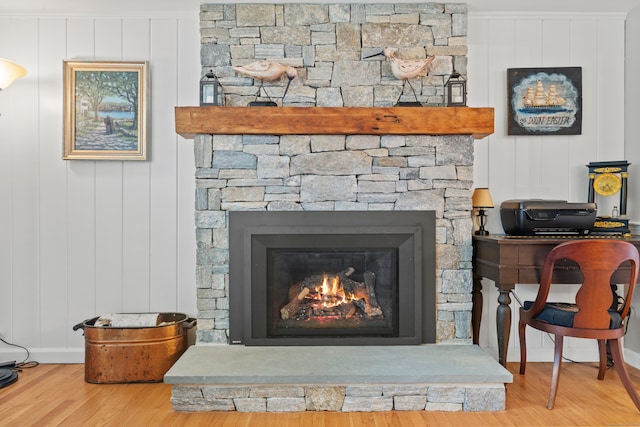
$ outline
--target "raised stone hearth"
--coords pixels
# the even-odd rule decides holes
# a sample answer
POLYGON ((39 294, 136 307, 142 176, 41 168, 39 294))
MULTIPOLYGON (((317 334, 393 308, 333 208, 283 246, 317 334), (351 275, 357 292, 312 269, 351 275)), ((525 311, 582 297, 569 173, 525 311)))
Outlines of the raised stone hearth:
POLYGON ((197 346, 189 348, 180 361, 165 375, 165 382, 173 385, 171 401, 174 409, 184 411, 292 412, 307 411, 363 412, 376 411, 499 411, 505 409, 505 383, 512 382, 512 374, 476 346, 444 345, 419 345, 421 346, 292 347, 197 346))

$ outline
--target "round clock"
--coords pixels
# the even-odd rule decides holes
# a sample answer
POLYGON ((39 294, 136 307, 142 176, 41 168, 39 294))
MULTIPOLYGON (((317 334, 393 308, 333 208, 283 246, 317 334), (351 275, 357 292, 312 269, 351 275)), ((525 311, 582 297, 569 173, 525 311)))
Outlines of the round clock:
POLYGON ((622 182, 619 176, 615 174, 611 173, 604 173, 596 176, 593 185, 595 191, 599 194, 603 196, 608 196, 612 195, 616 193, 620 190, 622 186, 622 182))

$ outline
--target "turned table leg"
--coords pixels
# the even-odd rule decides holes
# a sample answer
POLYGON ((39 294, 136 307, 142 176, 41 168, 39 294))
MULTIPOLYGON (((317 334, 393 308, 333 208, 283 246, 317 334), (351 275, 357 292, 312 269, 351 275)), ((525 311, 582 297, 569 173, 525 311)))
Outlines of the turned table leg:
POLYGON ((508 345, 510 336, 511 322, 512 315, 510 305, 511 301, 510 294, 511 289, 513 289, 515 285, 497 285, 499 293, 498 300, 499 306, 498 304, 496 315, 497 337, 498 341, 499 363, 506 367, 508 345))

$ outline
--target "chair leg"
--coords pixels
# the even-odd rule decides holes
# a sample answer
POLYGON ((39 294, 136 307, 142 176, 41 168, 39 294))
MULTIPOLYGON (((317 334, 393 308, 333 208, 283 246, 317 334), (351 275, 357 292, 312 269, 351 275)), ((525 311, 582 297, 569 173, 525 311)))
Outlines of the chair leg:
POLYGON ((525 374, 526 364, 526 335, 525 331, 526 327, 526 323, 519 323, 519 331, 520 353, 520 367, 519 374, 525 374))
POLYGON ((560 370, 562 362, 563 342, 563 336, 559 335, 555 335, 554 338, 555 342, 554 361, 550 394, 547 406, 548 409, 553 409, 558 386, 560 370))
POLYGON ((603 380, 604 378, 607 367, 607 357, 606 340, 598 339, 599 357, 599 363, 598 380, 603 380))
POLYGON ((624 361, 620 339, 613 339, 609 341, 610 348, 614 362, 614 366, 624 386, 637 409, 640 410, 640 397, 635 389, 630 377, 624 361))

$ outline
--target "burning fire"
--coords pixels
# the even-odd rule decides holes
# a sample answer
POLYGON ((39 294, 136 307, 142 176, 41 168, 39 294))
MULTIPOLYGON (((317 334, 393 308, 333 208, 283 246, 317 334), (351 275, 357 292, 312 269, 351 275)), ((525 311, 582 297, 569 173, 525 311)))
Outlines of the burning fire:
MULTIPOLYGON (((289 286, 289 302, 280 309, 280 315, 283 320, 291 319, 302 320, 329 321, 333 319, 356 318, 369 319, 378 318, 384 315, 376 300, 374 292, 365 281, 359 282, 349 277, 354 271, 353 267, 337 274, 329 274, 325 273, 310 276, 289 286)), ((369 283, 373 284, 375 277, 369 272, 369 283)))
POLYGON ((331 284, 329 284, 329 279, 325 274, 321 286, 315 288, 315 293, 313 298, 320 301, 323 309, 328 309, 333 308, 345 303, 353 300, 354 298, 353 294, 346 295, 343 285, 338 276, 331 277, 331 284))

